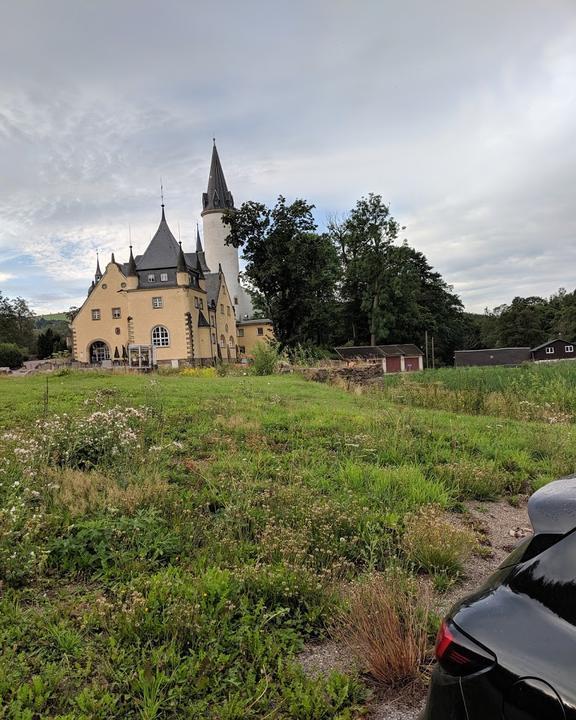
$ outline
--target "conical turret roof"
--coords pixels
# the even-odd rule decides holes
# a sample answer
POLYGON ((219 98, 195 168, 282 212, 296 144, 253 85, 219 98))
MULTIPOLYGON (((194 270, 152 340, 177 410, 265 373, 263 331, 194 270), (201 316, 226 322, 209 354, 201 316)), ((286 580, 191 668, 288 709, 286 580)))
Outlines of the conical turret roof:
POLYGON ((215 140, 214 141, 207 192, 203 194, 203 213, 216 210, 232 209, 234 205, 233 197, 227 186, 225 178, 219 158, 215 140))
POLYGON ((161 221, 155 234, 144 253, 138 262, 138 270, 148 270, 161 268, 176 267, 178 264, 179 257, 181 250, 179 245, 171 231, 167 223, 165 216, 164 204, 162 204, 162 210, 161 221))

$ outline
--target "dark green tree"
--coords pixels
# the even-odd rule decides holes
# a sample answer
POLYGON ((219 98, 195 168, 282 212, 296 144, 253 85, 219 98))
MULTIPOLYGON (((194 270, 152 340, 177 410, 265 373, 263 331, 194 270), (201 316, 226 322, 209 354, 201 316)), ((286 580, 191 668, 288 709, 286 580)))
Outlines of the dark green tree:
POLYGON ((281 195, 273 208, 254 202, 244 203, 239 210, 228 211, 222 221, 231 228, 227 243, 241 248, 246 264, 244 276, 251 286, 255 307, 272 320, 276 337, 282 347, 293 347, 298 344, 328 345, 332 343, 335 311, 335 291, 339 270, 337 253, 329 237, 318 233, 312 213, 313 206, 301 199, 288 204, 281 195))
POLYGON ((12 343, 32 351, 35 345, 34 332, 34 317, 25 300, 19 297, 14 299, 10 299, 2 295, 0 290, 0 342, 5 343, 12 343))
POLYGON ((498 326, 499 344, 502 347, 527 346, 534 347, 548 340, 551 332, 551 313, 548 301, 540 297, 533 296, 528 298, 515 297, 511 304, 499 310, 498 326))

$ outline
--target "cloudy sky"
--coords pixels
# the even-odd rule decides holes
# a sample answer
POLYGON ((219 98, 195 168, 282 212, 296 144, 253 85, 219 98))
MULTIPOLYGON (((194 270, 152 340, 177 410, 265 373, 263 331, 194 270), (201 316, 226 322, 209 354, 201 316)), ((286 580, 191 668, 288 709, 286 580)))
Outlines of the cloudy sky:
POLYGON ((130 224, 135 251, 142 252, 159 222, 159 178, 164 179, 168 221, 190 250, 208 173, 212 136, 216 137, 227 180, 237 203, 250 199, 271 203, 279 193, 313 201, 321 228, 330 215, 346 213, 363 194, 379 192, 406 228, 408 242, 424 252, 461 296, 468 309, 481 311, 521 295, 549 295, 559 287, 576 287, 576 6, 573 0, 267 0, 65 0, 0 0, 0 291, 9 296, 23 295, 37 312, 64 310, 82 301, 94 271, 96 248, 105 259, 113 249, 118 260, 127 260, 130 224))

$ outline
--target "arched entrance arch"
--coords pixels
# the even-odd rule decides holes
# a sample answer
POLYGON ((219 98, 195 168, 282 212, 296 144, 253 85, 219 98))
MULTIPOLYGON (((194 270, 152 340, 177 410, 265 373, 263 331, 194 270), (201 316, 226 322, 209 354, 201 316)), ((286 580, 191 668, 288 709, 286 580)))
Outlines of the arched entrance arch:
POLYGON ((89 347, 89 356, 91 364, 97 364, 110 359, 110 350, 108 345, 106 342, 99 340, 92 342, 89 347))

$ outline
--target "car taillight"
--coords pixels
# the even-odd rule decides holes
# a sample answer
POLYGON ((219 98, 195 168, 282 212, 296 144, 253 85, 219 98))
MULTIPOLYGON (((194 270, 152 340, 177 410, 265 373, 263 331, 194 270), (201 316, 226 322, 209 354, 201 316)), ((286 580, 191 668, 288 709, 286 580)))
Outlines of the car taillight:
POLYGON ((462 632, 451 621, 443 621, 437 636, 435 652, 437 660, 444 670, 452 675, 461 676, 469 675, 490 668, 496 661, 496 656, 484 647, 472 640, 462 632))

